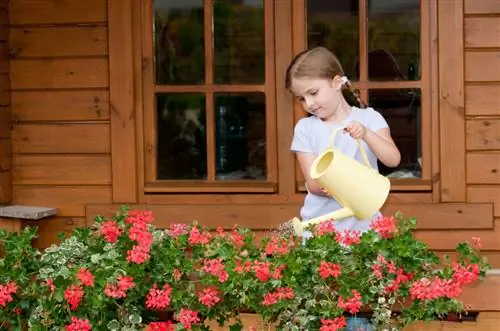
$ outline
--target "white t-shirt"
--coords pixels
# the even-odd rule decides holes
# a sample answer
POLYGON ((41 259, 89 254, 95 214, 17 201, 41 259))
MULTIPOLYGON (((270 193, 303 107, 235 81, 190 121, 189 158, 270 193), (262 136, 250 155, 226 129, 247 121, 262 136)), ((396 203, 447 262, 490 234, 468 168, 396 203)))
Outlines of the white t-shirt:
MULTIPOLYGON (((375 132, 383 128, 388 128, 388 124, 381 114, 372 108, 361 109, 353 106, 352 110, 348 117, 340 124, 325 122, 315 116, 306 117, 298 121, 295 127, 290 151, 312 153, 315 157, 325 150, 329 148, 329 141, 331 133, 340 126, 345 126, 352 121, 358 121, 366 127, 375 132)), ((319 196, 308 192, 305 198, 304 204, 300 213, 302 220, 308 220, 332 212, 343 207, 334 199, 330 197, 319 196)), ((348 133, 338 132, 333 144, 338 148, 347 156, 353 158, 362 163, 364 163, 356 141, 348 133)), ((338 230, 359 230, 363 232, 367 231, 371 220, 379 216, 379 212, 370 219, 366 220, 359 220, 354 217, 336 220, 335 225, 338 230)), ((369 161, 373 168, 378 170, 377 159, 373 152, 369 149, 366 143, 362 142, 364 147, 369 161)))

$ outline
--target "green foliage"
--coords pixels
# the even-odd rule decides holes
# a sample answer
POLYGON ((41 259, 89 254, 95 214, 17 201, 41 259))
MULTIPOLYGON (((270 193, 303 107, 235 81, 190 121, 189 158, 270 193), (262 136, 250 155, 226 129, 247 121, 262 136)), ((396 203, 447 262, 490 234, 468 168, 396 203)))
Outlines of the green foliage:
POLYGON ((413 237, 416 219, 405 219, 399 212, 395 218, 387 217, 380 219, 373 229, 361 235, 354 232, 341 233, 335 230, 332 223, 324 223, 313 229, 314 236, 304 242, 293 236, 272 234, 258 241, 250 230, 236 227, 229 231, 211 231, 197 223, 172 226, 168 229, 158 230, 151 224, 152 216, 149 212, 131 211, 122 207, 111 220, 97 216, 92 227, 77 229, 60 243, 40 252, 30 246, 37 230, 27 227, 22 233, 0 232, 2 255, 0 262, 0 329, 17 330, 28 321, 29 330, 59 330, 75 322, 74 317, 88 322, 94 330, 142 330, 162 321, 165 330, 210 330, 204 322, 211 320, 235 330, 243 329, 237 313, 248 312, 260 314, 266 322, 273 323, 281 330, 318 330, 325 321, 338 321, 344 316, 365 309, 373 311, 376 328, 399 329, 413 321, 434 319, 451 312, 464 312, 464 304, 457 299, 463 287, 481 280, 489 266, 481 257, 477 246, 465 242, 457 245, 457 259, 443 263, 426 245, 413 237), (2 304, 2 298, 8 285, 15 283, 17 289, 8 295, 12 300, 2 304), (125 277, 133 282, 122 288, 125 277), (198 318, 189 323, 190 313, 198 318))

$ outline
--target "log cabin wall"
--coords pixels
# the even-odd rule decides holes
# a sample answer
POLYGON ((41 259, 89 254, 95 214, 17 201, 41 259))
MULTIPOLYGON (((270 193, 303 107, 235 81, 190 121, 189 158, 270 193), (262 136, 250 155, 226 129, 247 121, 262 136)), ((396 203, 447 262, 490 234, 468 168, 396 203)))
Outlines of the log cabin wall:
MULTIPOLYGON (((9 74, 8 43, 9 31, 8 12, 7 8, 8 0, 2 0, 0 3, 0 206, 8 204, 12 201, 12 177, 11 136, 10 132, 11 120, 11 113, 9 95, 9 74)), ((0 228, 13 229, 13 220, 2 220, 0 217, 0 228)))
POLYGON ((111 203, 111 176, 109 98, 109 74, 106 0, 62 1, 43 0, 39 1, 10 0, 11 98, 13 122, 12 138, 13 144, 13 195, 15 203, 54 207, 58 208, 58 216, 37 222, 40 237, 35 245, 45 247, 57 241, 57 234, 61 231, 70 231, 76 226, 84 225, 85 205, 89 203, 111 203))
MULTIPOLYGON (((248 195, 216 194, 196 194, 201 200, 196 202, 190 194, 175 194, 165 197, 160 194, 144 195, 141 171, 142 141, 139 137, 142 130, 135 120, 141 116, 141 102, 135 80, 141 66, 132 55, 132 49, 141 46, 134 43, 130 21, 131 1, 89 0, 85 1, 23 0, 10 0, 10 65, 12 126, 12 203, 58 207, 58 216, 30 223, 39 226, 39 238, 35 244, 42 248, 56 242, 58 232, 89 224, 96 213, 111 214, 122 202, 152 209, 163 226, 173 219, 190 219, 210 215, 209 221, 215 224, 219 218, 264 230, 266 220, 273 218, 278 220, 297 215, 303 198, 301 194, 254 195, 250 201, 248 195)), ((497 0, 439 1, 437 14, 440 22, 436 41, 436 57, 433 81, 440 84, 436 89, 434 125, 439 127, 433 134, 433 167, 440 170, 435 176, 432 193, 406 192, 391 195, 388 211, 401 207, 406 213, 419 215, 421 224, 417 235, 437 251, 448 252, 459 241, 478 236, 482 238, 485 254, 496 268, 500 267, 500 144, 498 132, 500 125, 500 30, 500 6, 497 0)), ((500 310, 500 298, 487 300, 487 293, 499 282, 495 279, 473 294, 475 305, 484 310, 500 310)), ((277 125, 285 137, 291 133, 292 116, 279 115, 277 125)), ((287 149, 290 141, 278 140, 281 150, 278 162, 294 162, 287 149)), ((292 183, 279 181, 279 189, 285 191, 296 190, 292 183)), ((291 57, 293 48, 277 50, 276 56, 291 57)), ((289 170, 279 170, 279 179, 290 174, 289 170)), ((282 83, 278 78, 275 85, 283 89, 282 83)))

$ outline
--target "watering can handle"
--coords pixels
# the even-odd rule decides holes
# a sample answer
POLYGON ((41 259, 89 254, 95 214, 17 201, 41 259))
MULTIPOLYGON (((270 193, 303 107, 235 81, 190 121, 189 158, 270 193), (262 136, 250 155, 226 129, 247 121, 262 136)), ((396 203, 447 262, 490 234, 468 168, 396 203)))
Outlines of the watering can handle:
MULTIPOLYGON (((362 158, 365 163, 368 167, 373 168, 369 161, 364 148, 362 144, 361 143, 360 139, 356 139, 361 155, 362 158)), ((339 127, 331 134, 330 139, 330 145, 333 146, 334 146, 335 139, 337 135, 338 131, 346 129, 343 127, 339 127)))

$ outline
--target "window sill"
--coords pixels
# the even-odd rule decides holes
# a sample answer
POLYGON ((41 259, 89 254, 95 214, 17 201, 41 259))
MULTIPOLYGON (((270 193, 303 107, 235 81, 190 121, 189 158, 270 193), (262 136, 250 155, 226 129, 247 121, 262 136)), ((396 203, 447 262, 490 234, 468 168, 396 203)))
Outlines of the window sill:
MULTIPOLYGON (((432 191, 432 180, 427 180, 415 178, 402 179, 394 178, 390 178, 391 184, 391 192, 409 192, 407 191, 416 192, 414 191, 423 192, 428 192, 432 191)), ((299 182, 298 187, 298 192, 307 192, 304 184, 299 182)))
POLYGON ((277 183, 267 181, 251 180, 227 181, 215 181, 193 180, 162 180, 151 183, 146 183, 144 189, 144 193, 275 193, 277 190, 277 183))

